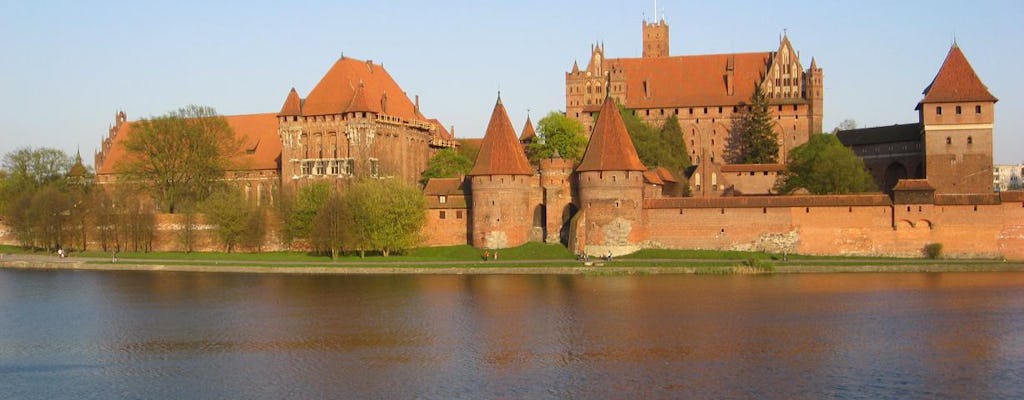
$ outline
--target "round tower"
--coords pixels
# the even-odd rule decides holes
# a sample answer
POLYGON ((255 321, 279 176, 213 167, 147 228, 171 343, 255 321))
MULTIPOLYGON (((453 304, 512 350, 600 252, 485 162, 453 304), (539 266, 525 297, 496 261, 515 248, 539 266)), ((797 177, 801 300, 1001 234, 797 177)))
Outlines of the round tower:
POLYGON ((646 234, 643 218, 643 174, 646 169, 639 158, 613 100, 609 97, 605 100, 583 159, 577 169, 578 174, 579 202, 582 215, 575 219, 576 235, 572 238, 579 241, 574 250, 581 250, 592 255, 621 255, 637 251, 646 234))
POLYGON ((472 243, 477 248, 497 249, 520 246, 528 241, 533 218, 530 208, 530 195, 531 183, 535 181, 535 171, 531 168, 506 112, 499 98, 494 109, 474 166, 470 173, 472 197, 471 223, 472 243))

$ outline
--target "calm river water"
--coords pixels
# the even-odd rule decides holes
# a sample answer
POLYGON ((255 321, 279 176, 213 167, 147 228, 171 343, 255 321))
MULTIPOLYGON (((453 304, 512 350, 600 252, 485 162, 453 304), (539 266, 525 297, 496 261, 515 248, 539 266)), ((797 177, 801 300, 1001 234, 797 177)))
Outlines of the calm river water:
POLYGON ((147 398, 194 399, 217 398, 424 398, 428 399, 545 398, 925 398, 929 399, 1024 398, 1024 273, 783 275, 775 276, 324 276, 125 272, 25 271, 0 269, 0 398, 80 399, 147 398))

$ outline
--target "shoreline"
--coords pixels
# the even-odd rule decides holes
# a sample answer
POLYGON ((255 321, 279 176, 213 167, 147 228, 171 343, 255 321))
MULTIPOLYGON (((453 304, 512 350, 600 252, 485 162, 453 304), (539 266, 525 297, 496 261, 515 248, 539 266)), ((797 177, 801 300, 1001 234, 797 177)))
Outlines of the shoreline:
POLYGON ((276 265, 268 263, 233 261, 199 263, 179 262, 148 262, 144 260, 127 260, 117 263, 91 258, 71 258, 63 259, 41 256, 16 256, 8 254, 0 260, 0 268, 28 270, 54 270, 234 273, 265 274, 379 275, 410 274, 441 275, 506 275, 510 274, 559 275, 643 275, 676 274, 713 275, 740 274, 765 275, 769 274, 872 273, 1007 272, 1024 272, 1024 261, 958 260, 947 262, 892 264, 865 262, 861 265, 852 260, 849 265, 830 265, 810 263, 776 264, 769 269, 746 266, 739 260, 702 260, 708 262, 734 263, 732 265, 684 265, 685 260, 661 260, 667 264, 684 264, 680 265, 647 265, 658 261, 625 259, 587 265, 571 260, 547 260, 504 262, 494 262, 495 266, 481 266, 477 263, 458 261, 390 262, 375 262, 326 265, 276 265), (516 266, 516 265, 563 263, 567 266, 516 266))

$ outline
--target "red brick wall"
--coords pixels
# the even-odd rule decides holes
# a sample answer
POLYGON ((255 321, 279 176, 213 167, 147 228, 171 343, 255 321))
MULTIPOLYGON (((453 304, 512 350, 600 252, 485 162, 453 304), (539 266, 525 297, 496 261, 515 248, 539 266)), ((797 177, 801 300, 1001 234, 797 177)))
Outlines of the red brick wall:
POLYGON ((429 247, 434 246, 447 246, 468 244, 468 238, 470 215, 470 210, 465 208, 433 208, 427 210, 427 219, 422 231, 424 240, 421 245, 429 247))
POLYGON ((531 190, 535 185, 536 177, 520 175, 491 175, 489 176, 474 176, 471 181, 472 197, 472 243, 475 247, 486 248, 500 248, 515 247, 528 242, 533 220, 533 194, 531 190))

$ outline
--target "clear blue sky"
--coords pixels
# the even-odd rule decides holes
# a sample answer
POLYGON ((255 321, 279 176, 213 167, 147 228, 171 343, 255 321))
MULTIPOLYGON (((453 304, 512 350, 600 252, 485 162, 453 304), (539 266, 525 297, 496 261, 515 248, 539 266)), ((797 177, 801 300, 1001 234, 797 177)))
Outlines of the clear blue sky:
MULTIPOLYGON (((521 128, 529 108, 536 120, 548 111, 564 109, 564 74, 576 59, 585 66, 592 42, 604 41, 607 57, 632 57, 641 54, 641 20, 652 15, 653 1, 361 1, 357 2, 201 1, 4 1, 0 21, 0 113, 3 129, 0 155, 22 146, 52 146, 73 153, 79 145, 88 164, 118 109, 125 109, 130 119, 156 115, 193 103, 213 106, 222 114, 278 112, 291 86, 305 97, 340 54, 382 63, 410 95, 420 94, 423 112, 456 127, 457 137, 482 137, 498 89, 517 129, 521 128)), ((825 129, 830 129, 848 117, 865 127, 917 121, 914 108, 937 71, 955 37, 983 81, 998 99, 995 141, 996 163, 1024 162, 1024 5, 1017 1, 859 1, 837 2, 778 1, 722 1, 706 2, 662 0, 658 3, 671 27, 672 55, 775 50, 784 28, 807 66, 813 55, 825 70, 825 129)))

